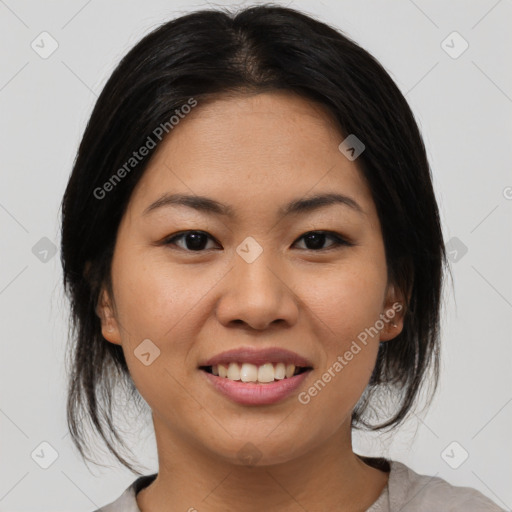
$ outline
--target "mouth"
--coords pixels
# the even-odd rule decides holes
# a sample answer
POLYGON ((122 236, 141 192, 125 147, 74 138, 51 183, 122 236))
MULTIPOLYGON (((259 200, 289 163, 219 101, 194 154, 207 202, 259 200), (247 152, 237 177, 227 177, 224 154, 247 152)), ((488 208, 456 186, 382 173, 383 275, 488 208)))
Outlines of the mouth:
POLYGON ((313 369, 313 364, 307 359, 292 351, 277 347, 258 348, 250 347, 242 347, 226 351, 199 363, 199 369, 211 375, 224 379, 246 383, 255 383, 266 384, 278 381, 289 379, 313 369))
POLYGON ((277 381, 289 379, 293 377, 314 369, 310 366, 299 366, 291 363, 287 364, 282 362, 276 363, 267 362, 261 365, 257 365, 249 363, 235 362, 221 364, 200 366, 199 369, 207 373, 220 378, 227 379, 244 383, 269 384, 277 381))
POLYGON ((292 396, 303 385, 313 369, 312 362, 296 353, 279 347, 256 348, 250 347, 242 347, 223 352, 207 360, 200 361, 198 368, 204 377, 206 384, 228 399, 239 404, 249 406, 266 406, 280 402, 292 396))

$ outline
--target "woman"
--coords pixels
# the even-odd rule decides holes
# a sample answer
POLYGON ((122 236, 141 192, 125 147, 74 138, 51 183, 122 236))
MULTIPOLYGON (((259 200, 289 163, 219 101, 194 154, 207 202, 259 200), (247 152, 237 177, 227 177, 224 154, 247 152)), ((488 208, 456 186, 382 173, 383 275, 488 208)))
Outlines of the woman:
POLYGON ((439 310, 446 260, 439 216, 424 145, 408 104, 384 69, 373 57, 337 30, 292 9, 260 5, 240 12, 198 11, 169 22, 149 34, 124 57, 101 93, 84 135, 62 204, 62 259, 66 289, 71 300, 75 329, 67 415, 73 440, 85 458, 85 417, 124 466, 134 468, 114 446, 122 441, 111 418, 115 384, 126 383, 135 403, 151 408, 159 459, 159 473, 140 477, 103 511, 335 510, 340 511, 500 511, 494 503, 475 490, 452 486, 440 478, 419 475, 398 461, 360 456, 352 451, 352 428, 396 428, 413 408, 426 378, 436 389, 439 361, 439 310))

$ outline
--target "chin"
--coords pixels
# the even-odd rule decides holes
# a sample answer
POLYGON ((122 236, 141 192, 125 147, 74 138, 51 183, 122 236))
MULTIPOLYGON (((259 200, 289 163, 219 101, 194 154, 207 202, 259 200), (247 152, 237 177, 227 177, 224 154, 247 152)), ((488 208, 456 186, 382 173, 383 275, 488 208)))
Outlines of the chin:
POLYGON ((233 432, 233 438, 229 437, 222 445, 208 447, 214 456, 225 460, 226 463, 242 466, 271 466, 281 464, 300 457, 308 452, 309 443, 304 443, 300 440, 283 431, 281 437, 270 429, 263 432, 256 429, 252 435, 248 431, 243 437, 235 436, 233 432))

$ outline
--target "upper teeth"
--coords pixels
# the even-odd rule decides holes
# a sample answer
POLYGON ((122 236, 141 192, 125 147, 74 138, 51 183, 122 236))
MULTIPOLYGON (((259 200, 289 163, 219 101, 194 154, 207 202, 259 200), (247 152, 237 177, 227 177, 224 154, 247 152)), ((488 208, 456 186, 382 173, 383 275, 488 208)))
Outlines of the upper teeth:
POLYGON ((217 376, 227 378, 231 380, 246 382, 260 382, 265 383, 292 377, 295 372, 295 364, 290 364, 278 363, 276 364, 268 363, 258 366, 248 363, 240 363, 232 362, 227 366, 221 364, 212 366, 212 373, 217 376))

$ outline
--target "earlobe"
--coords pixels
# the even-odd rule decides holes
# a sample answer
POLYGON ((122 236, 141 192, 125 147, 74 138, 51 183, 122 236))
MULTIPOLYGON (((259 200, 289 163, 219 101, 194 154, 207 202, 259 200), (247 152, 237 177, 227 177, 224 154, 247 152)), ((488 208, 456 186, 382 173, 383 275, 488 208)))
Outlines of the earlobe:
POLYGON ((103 337, 108 341, 115 344, 121 344, 120 334, 109 296, 106 290, 102 288, 96 309, 96 314, 101 320, 101 328, 103 337))
POLYGON ((380 341, 388 341, 393 339, 401 333, 403 329, 403 322, 405 311, 405 301, 403 296, 395 286, 392 283, 388 288, 387 294, 383 310, 381 315, 384 325, 383 329, 381 330, 380 341))

